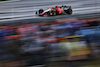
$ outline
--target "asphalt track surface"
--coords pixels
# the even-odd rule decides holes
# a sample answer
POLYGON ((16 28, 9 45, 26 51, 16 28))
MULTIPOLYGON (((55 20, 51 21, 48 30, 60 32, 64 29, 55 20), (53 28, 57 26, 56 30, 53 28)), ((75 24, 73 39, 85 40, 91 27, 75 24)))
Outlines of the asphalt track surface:
POLYGON ((11 25, 12 23, 12 25, 16 24, 14 25, 19 24, 17 25, 21 24, 32 23, 36 23, 40 22, 38 23, 46 22, 50 22, 55 21, 56 18, 56 20, 59 19, 70 18, 81 19, 94 18, 100 18, 100 13, 93 13, 91 14, 78 15, 69 15, 65 16, 67 15, 59 16, 57 16, 53 17, 55 16, 51 17, 47 17, 43 18, 45 17, 37 18, 32 18, 22 19, 18 20, 18 19, 11 20, 7 21, 9 20, 5 21, 0 21, 0 25, 11 25))
MULTIPOLYGON (((43 1, 39 0, 17 0, 19 1, 15 0, 17 1, 12 2, 14 1, 10 2, 0 3, 0 22, 7 21, 17 20, 26 19, 31 19, 29 18, 34 19, 40 18, 38 19, 42 18, 43 19, 47 17, 40 17, 36 15, 35 14, 36 11, 42 8, 45 10, 45 9, 53 7, 56 5, 60 6, 63 5, 72 6, 73 12, 73 14, 71 16, 82 15, 87 14, 98 13, 99 15, 100 11, 100 0, 41 0, 43 1)), ((71 17, 68 15, 64 16, 65 17, 69 17, 67 16, 71 17)), ((51 18, 53 17, 48 17, 51 18)))

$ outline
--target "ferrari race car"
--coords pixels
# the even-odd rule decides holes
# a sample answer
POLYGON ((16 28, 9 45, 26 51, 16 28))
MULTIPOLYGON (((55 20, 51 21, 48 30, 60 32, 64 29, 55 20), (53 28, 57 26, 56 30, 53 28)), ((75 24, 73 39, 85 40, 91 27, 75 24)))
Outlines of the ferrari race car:
POLYGON ((57 6, 53 7, 55 8, 50 8, 44 11, 43 9, 38 9, 40 10, 36 11, 36 14, 40 16, 53 16, 65 14, 70 14, 71 15, 72 14, 72 10, 71 6, 64 6, 62 5, 61 7, 57 6))

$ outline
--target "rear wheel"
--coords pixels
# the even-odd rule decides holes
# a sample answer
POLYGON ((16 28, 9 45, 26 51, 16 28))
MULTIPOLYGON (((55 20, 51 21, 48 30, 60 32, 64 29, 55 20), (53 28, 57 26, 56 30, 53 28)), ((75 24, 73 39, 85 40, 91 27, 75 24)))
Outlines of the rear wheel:
POLYGON ((66 13, 71 15, 72 13, 72 9, 67 9, 69 10, 65 10, 66 13))

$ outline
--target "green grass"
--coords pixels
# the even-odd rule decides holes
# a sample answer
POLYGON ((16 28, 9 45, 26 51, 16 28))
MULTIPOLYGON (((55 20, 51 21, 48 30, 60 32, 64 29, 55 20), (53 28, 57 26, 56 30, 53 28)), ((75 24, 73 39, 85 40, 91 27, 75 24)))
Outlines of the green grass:
POLYGON ((1 1, 8 1, 6 0, 0 0, 1 1))

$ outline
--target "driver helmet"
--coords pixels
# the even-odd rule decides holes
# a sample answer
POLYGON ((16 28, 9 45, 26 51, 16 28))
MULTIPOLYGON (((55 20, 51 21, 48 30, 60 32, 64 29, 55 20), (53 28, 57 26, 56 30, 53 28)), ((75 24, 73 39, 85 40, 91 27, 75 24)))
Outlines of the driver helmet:
POLYGON ((57 6, 56 4, 55 8, 59 7, 57 6))

